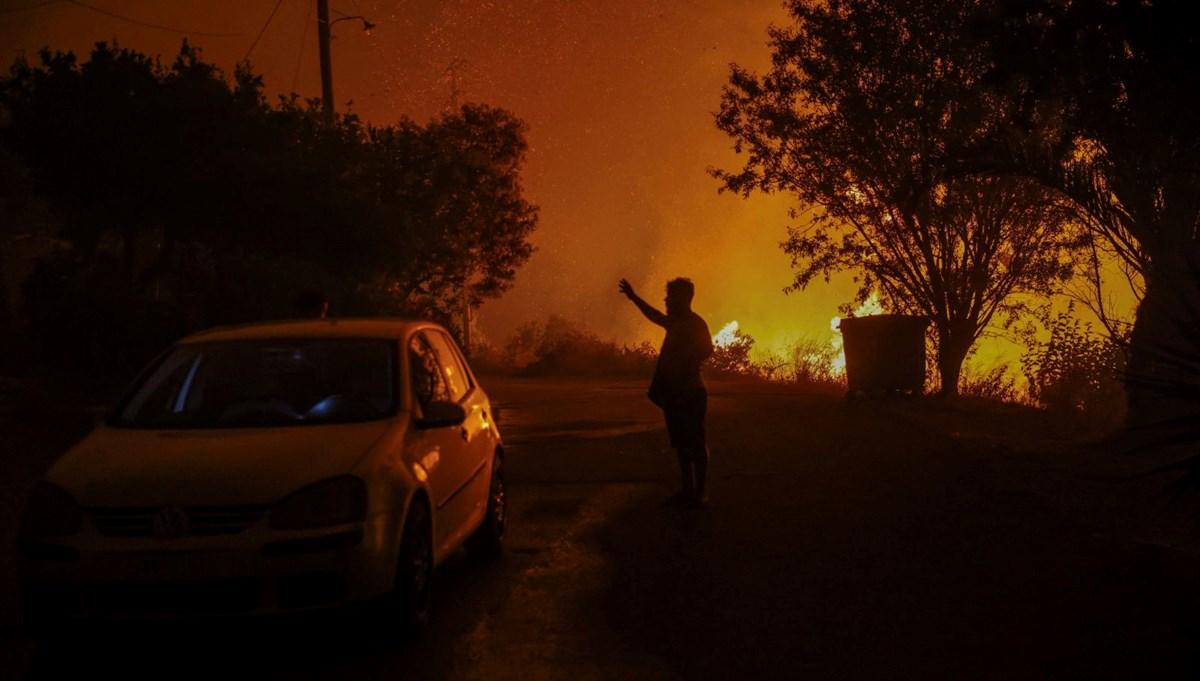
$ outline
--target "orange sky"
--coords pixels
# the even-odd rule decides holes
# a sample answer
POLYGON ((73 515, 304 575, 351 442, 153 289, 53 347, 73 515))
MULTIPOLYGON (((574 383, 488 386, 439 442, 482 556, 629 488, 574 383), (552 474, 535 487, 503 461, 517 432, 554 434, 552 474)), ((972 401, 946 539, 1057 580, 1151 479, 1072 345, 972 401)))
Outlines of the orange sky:
MULTIPOLYGON (((790 280, 788 261, 777 245, 785 236, 787 201, 781 198, 720 196, 706 166, 735 163, 729 140, 715 128, 712 117, 731 61, 762 69, 767 58, 765 27, 787 19, 779 0, 411 0, 331 0, 333 16, 362 14, 379 26, 366 36, 354 20, 334 25, 333 60, 335 99, 374 123, 386 124, 405 114, 422 122, 452 101, 449 68, 454 63, 460 100, 482 101, 508 108, 529 123, 531 148, 525 173, 527 196, 541 206, 541 224, 533 238, 538 250, 504 299, 487 303, 479 313, 483 332, 500 344, 516 324, 555 312, 584 322, 602 335, 629 341, 659 337, 616 292, 616 280, 626 275, 646 298, 657 303, 666 278, 689 275, 697 284, 696 308, 715 331, 733 318, 763 346, 778 346, 801 336, 829 336, 829 320, 853 290, 846 282, 786 296, 780 291, 790 280)), ((45 45, 85 53, 95 41, 116 39, 124 46, 170 59, 186 33, 205 58, 230 70, 247 53, 277 0, 86 0, 85 4, 160 28, 115 18, 69 1, 3 0, 0 4, 0 57, 7 61, 45 45)), ((278 11, 249 56, 271 93, 295 92, 320 96, 315 29, 315 0, 280 0, 278 11)))

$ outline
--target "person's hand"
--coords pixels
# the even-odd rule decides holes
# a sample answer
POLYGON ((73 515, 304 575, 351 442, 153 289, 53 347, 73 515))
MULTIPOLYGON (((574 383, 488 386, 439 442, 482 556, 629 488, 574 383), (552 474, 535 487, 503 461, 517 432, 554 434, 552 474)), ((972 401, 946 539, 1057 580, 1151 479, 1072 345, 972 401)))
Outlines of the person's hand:
POLYGON ((619 291, 631 300, 635 298, 636 296, 632 287, 627 280, 623 278, 619 283, 619 291))

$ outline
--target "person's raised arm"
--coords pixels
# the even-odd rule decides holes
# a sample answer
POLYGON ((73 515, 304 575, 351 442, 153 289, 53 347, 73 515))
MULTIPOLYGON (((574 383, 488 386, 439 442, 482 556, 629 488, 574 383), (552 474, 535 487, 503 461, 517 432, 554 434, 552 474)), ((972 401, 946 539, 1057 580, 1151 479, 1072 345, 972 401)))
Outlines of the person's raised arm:
POLYGON ((650 305, 635 293, 632 287, 626 279, 621 279, 619 283, 619 291, 632 301, 647 319, 656 324, 665 327, 667 326, 667 315, 650 305))

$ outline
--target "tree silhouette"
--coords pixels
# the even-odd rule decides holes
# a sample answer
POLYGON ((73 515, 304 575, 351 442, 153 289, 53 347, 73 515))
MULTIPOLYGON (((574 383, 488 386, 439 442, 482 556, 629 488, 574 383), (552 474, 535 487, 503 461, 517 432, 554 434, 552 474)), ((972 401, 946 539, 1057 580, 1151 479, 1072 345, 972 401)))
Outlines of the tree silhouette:
POLYGON ((1193 4, 1184 1, 1142 2, 1135 0, 1088 3, 1051 0, 1003 4, 996 21, 980 27, 996 63, 988 78, 1011 103, 1012 122, 996 141, 994 155, 984 155, 982 165, 1025 173, 1069 195, 1090 217, 1092 223, 1130 267, 1143 277, 1146 289, 1132 330, 1128 371, 1131 423, 1150 423, 1174 416, 1193 421, 1200 402, 1200 195, 1200 61, 1200 37, 1194 29, 1193 4))
POLYGON ((117 322, 147 303, 174 305, 192 326, 288 315, 297 290, 320 288, 330 294, 338 314, 435 314, 466 294, 471 303, 503 294, 533 250, 527 239, 536 225, 537 208, 525 199, 519 175, 526 148, 524 124, 507 110, 471 104, 422 125, 406 119, 389 126, 368 126, 351 113, 328 121, 317 102, 292 95, 272 104, 264 98, 262 79, 243 63, 230 79, 186 43, 170 67, 134 51, 100 42, 82 64, 72 53, 42 51, 36 65, 19 59, 0 84, 0 141, 29 169, 33 191, 61 216, 64 249, 24 286, 32 321, 60 327, 114 326, 116 339, 131 334, 117 322), (84 297, 91 309, 85 316, 79 303, 84 297))
POLYGON ((851 2, 796 0, 788 4, 795 25, 769 29, 773 58, 771 70, 761 77, 735 65, 716 121, 747 157, 741 170, 714 172, 725 188, 746 195, 754 191, 788 191, 808 206, 784 245, 796 271, 793 289, 806 287, 816 276, 847 270, 859 273, 859 300, 878 290, 892 311, 928 315, 935 329, 942 394, 956 394, 962 362, 985 327, 1001 314, 1019 311, 1019 294, 1049 294, 1072 274, 1071 251, 1083 245, 1078 231, 1070 229, 1071 213, 1068 203, 1031 180, 1014 177, 979 177, 963 174, 961 156, 995 134, 1004 121, 1003 101, 982 83, 990 63, 981 57, 969 30, 979 3, 950 0, 867 0, 851 2))
POLYGON ((527 239, 537 225, 537 207, 524 198, 520 175, 527 148, 524 123, 505 110, 480 104, 467 104, 454 111, 443 113, 423 127, 406 118, 396 126, 369 129, 368 177, 399 238, 393 257, 395 266, 375 282, 374 291, 396 309, 415 308, 447 317, 464 300, 474 307, 485 299, 498 297, 512 285, 517 270, 534 252, 527 239))

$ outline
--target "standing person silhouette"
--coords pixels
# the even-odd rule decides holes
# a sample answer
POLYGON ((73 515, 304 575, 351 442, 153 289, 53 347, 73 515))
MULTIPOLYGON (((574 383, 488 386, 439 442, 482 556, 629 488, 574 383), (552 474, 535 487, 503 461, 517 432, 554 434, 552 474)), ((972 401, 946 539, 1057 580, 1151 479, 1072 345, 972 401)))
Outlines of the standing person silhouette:
POLYGON ((706 322, 691 309, 695 286, 688 278, 677 278, 668 282, 666 288, 666 314, 653 307, 637 295, 627 280, 621 279, 618 289, 652 322, 665 328, 666 332, 648 394, 649 399, 663 410, 670 442, 677 455, 681 476, 681 491, 667 500, 668 505, 700 507, 707 505, 706 477, 709 454, 706 442, 705 421, 707 405, 707 391, 700 374, 700 366, 713 352, 712 339, 706 322))

